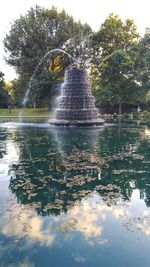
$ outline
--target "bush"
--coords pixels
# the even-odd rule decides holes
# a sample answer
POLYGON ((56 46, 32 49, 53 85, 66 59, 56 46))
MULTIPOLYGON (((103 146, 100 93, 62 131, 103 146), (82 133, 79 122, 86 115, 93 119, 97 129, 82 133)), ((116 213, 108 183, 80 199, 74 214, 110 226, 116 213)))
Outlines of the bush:
POLYGON ((150 112, 145 110, 145 112, 144 110, 141 114, 143 115, 144 119, 146 119, 150 118, 150 112))
POLYGON ((134 111, 132 112, 133 118, 134 119, 138 119, 139 113, 140 112, 134 111))
POLYGON ((124 113, 123 115, 123 119, 128 119, 129 118, 129 114, 128 113, 124 113))
POLYGON ((118 117, 117 113, 114 113, 113 115, 113 119, 117 119, 118 117))

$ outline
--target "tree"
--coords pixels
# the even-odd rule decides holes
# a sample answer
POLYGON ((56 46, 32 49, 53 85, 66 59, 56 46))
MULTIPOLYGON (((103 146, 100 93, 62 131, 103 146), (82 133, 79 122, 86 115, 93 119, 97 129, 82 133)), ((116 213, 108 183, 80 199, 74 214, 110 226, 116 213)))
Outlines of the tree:
POLYGON ((144 36, 140 39, 138 52, 137 55, 137 78, 139 83, 141 87, 141 91, 143 94, 140 101, 145 103, 145 100, 149 105, 150 93, 150 54, 150 28, 147 28, 144 36))
POLYGON ((139 86, 135 79, 134 72, 134 66, 135 68, 134 62, 131 58, 127 52, 120 50, 116 50, 108 56, 105 57, 101 66, 102 69, 101 74, 100 85, 99 82, 95 89, 96 93, 98 94, 99 104, 106 105, 113 105, 111 106, 118 104, 119 106, 119 113, 121 116, 121 107, 123 103, 132 103, 136 101, 137 93, 139 86))
POLYGON ((100 58, 102 59, 109 55, 116 50, 120 50, 129 51, 136 45, 139 37, 139 35, 137 32, 137 28, 134 24, 134 21, 131 19, 127 19, 124 23, 118 16, 113 13, 111 13, 101 26, 100 30, 93 35, 93 44, 95 47, 96 53, 100 53, 100 58))
POLYGON ((93 36, 92 41, 95 48, 95 53, 92 60, 94 65, 92 72, 93 77, 93 85, 95 94, 99 104, 108 105, 114 105, 119 104, 119 109, 121 113, 121 104, 128 102, 132 103, 133 90, 139 88, 135 78, 135 57, 137 52, 138 46, 138 40, 139 36, 135 27, 133 20, 127 20, 123 23, 117 15, 111 14, 105 21, 102 25, 99 31, 93 36))
MULTIPOLYGON (((85 45, 82 49, 80 43, 83 36, 88 35, 92 32, 90 27, 86 24, 83 25, 79 22, 75 22, 71 16, 67 15, 65 11, 58 12, 56 8, 46 9, 36 6, 35 8, 31 8, 25 16, 22 16, 12 24, 10 32, 6 36, 4 40, 4 45, 7 56, 6 58, 6 62, 15 68, 16 71, 19 76, 19 80, 26 80, 28 82, 41 58, 50 50, 58 48, 62 48, 71 53, 75 57, 82 57, 82 50, 85 49, 85 45), (75 52, 73 48, 75 44, 76 47, 75 52)), ((68 58, 67 60, 67 64, 61 61, 58 63, 63 71, 68 63, 68 58)), ((49 72, 49 64, 45 63, 44 72, 46 68, 49 72)), ((22 90, 25 91, 25 87, 23 86, 22 90)), ((53 59, 52 55, 49 60, 53 59)), ((82 61, 85 61, 84 57, 82 61)), ((60 74, 62 76, 62 70, 60 74)))
POLYGON ((27 79, 23 77, 21 77, 19 76, 18 78, 11 81, 11 89, 10 93, 11 99, 14 105, 20 107, 22 106, 23 97, 25 93, 25 87, 26 89, 28 85, 27 83, 27 79))
POLYGON ((9 97, 8 93, 5 88, 4 75, 0 70, 0 106, 1 108, 5 108, 8 107, 9 101, 9 97))

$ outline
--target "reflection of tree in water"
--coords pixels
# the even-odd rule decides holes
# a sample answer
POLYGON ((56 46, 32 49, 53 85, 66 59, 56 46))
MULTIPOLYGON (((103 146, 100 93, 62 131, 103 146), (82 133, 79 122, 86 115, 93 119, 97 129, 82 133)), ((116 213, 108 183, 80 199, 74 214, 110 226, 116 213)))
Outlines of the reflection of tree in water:
MULTIPOLYGON (((102 175, 102 179, 109 182, 110 177, 113 184, 115 183, 120 189, 121 194, 125 200, 130 200, 132 193, 134 189, 140 189, 140 197, 145 200, 146 205, 150 207, 150 186, 150 171, 150 166, 149 168, 150 160, 150 144, 148 140, 144 140, 138 137, 142 130, 131 129, 129 130, 135 135, 131 135, 132 138, 129 140, 125 130, 122 128, 123 135, 126 136, 126 145, 124 142, 124 152, 120 154, 120 159, 116 161, 110 162, 109 167, 102 175)), ((119 157, 119 152, 118 155, 119 157)))
POLYGON ((78 199, 80 199, 88 193, 91 189, 90 183, 97 179, 99 169, 104 163, 102 160, 98 159, 89 151, 89 152, 80 148, 87 147, 90 151, 92 148, 92 136, 95 143, 95 134, 97 137, 97 131, 86 131, 86 132, 70 130, 70 131, 64 129, 61 135, 58 130, 56 137, 56 128, 54 132, 45 132, 42 136, 40 131, 29 131, 27 135, 22 137, 27 143, 20 142, 20 160, 18 164, 12 166, 13 174, 10 181, 10 187, 12 192, 16 194, 19 201, 25 204, 34 204, 39 214, 43 214, 44 215, 50 212, 60 213, 60 209, 66 211, 71 204, 78 199), (64 155, 60 154, 63 149, 64 155), (57 150, 59 146, 60 152, 57 150), (75 143, 78 148, 75 148, 75 143))
POLYGON ((36 209, 38 214, 45 215, 52 213, 58 214, 62 211, 67 211, 72 205, 86 196, 96 191, 100 194, 105 202, 109 205, 114 204, 121 199, 126 200, 130 200, 134 188, 139 188, 144 195, 145 200, 147 204, 150 197, 149 191, 146 186, 149 178, 149 172, 147 159, 149 155, 148 151, 149 147, 144 145, 144 141, 140 141, 139 136, 139 130, 135 129, 121 129, 119 132, 118 128, 107 128, 102 131, 97 129, 54 129, 54 131, 37 130, 29 129, 23 133, 22 141, 19 140, 20 148, 20 160, 18 164, 12 166, 13 174, 10 181, 10 189, 17 197, 19 202, 31 205, 36 209), (26 140, 24 144, 23 140, 26 140))
POLYGON ((0 128, 0 159, 4 157, 4 156, 7 152, 5 151, 7 150, 6 145, 7 133, 6 129, 0 128))

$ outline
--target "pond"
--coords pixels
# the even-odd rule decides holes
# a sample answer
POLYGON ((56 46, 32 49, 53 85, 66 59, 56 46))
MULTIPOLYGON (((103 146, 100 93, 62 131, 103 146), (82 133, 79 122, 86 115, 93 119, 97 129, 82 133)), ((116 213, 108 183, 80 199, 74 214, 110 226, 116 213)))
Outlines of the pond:
POLYGON ((1 123, 0 128, 0 247, 0 267, 64 267, 68 266, 73 267, 133 267, 150 266, 150 184, 150 129, 142 127, 112 126, 97 128, 51 128, 45 124, 1 123))

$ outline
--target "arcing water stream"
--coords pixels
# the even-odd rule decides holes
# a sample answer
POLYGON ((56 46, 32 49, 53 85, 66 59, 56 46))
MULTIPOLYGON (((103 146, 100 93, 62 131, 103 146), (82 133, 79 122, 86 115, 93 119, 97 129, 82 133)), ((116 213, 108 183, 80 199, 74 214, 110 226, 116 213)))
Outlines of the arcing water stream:
MULTIPOLYGON (((25 107, 28 100, 29 95, 31 88, 33 79, 34 79, 40 67, 44 62, 45 64, 46 59, 51 56, 51 55, 55 53, 58 54, 56 53, 61 53, 65 54, 69 57, 70 61, 70 63, 76 63, 74 62, 78 61, 69 54, 63 50, 61 49, 55 49, 48 51, 43 57, 40 61, 36 67, 32 76, 30 79, 27 90, 26 92, 22 103, 23 107, 25 107)), ((19 116, 21 115, 20 113, 19 116)))
MULTIPOLYGON (((77 65, 78 67, 78 64, 77 59, 73 57, 68 53, 62 49, 55 48, 57 49, 53 49, 49 51, 43 56, 38 64, 35 69, 32 76, 31 77, 29 82, 28 87, 23 100, 22 102, 22 106, 25 107, 28 100, 29 95, 31 88, 33 79, 34 79, 40 67, 44 62, 45 64, 46 59, 52 55, 52 54, 57 53, 55 54, 60 53, 62 53, 68 56, 70 60, 71 65, 73 63, 77 65)), ((87 37, 89 42, 89 38, 93 35, 91 34, 88 35, 84 36, 81 37, 80 42, 81 44, 82 42, 87 37)), ((73 40, 76 38, 74 37, 69 40, 73 40)), ((19 115, 20 117, 20 114, 19 115)))

